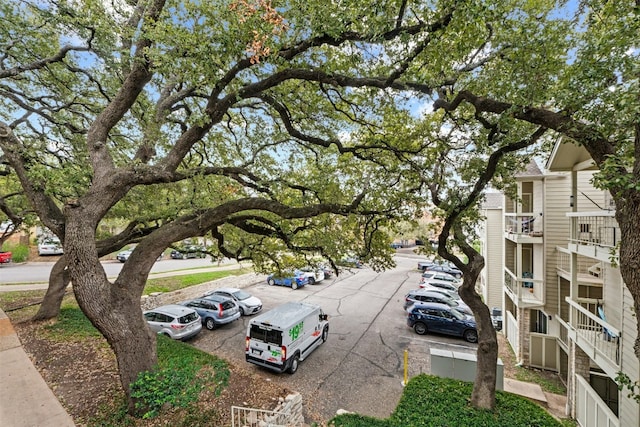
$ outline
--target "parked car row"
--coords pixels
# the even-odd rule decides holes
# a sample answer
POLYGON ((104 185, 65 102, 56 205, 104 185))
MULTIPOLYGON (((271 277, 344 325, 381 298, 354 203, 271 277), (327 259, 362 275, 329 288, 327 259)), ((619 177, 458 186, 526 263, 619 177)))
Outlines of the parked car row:
POLYGON ((267 282, 269 286, 277 285, 290 287, 295 290, 308 284, 313 285, 322 281, 326 278, 330 278, 334 274, 332 270, 324 267, 320 267, 316 269, 309 267, 289 272, 283 272, 279 274, 275 273, 271 274, 267 277, 267 282))
POLYGON ((173 259, 179 259, 202 258, 206 258, 206 247, 199 245, 187 245, 182 247, 175 249, 171 251, 170 256, 173 259))
MULTIPOLYGON (((302 302, 288 302, 253 318, 247 325, 245 354, 246 361, 278 372, 288 372, 292 374, 296 372, 299 364, 314 350, 328 340, 329 327, 328 317, 318 305, 302 302)), ((172 304, 145 311, 144 316, 151 330, 157 333, 179 340, 186 340, 198 334, 204 328, 212 330, 221 325, 228 324, 238 319, 242 315, 256 314, 262 310, 262 304, 259 299, 238 288, 219 288, 206 293, 201 297, 177 304, 172 304)))
POLYGON ((177 340, 186 340, 198 334, 203 326, 209 330, 213 330, 220 326, 231 323, 244 315, 256 314, 262 310, 262 302, 257 298, 238 288, 219 288, 208 292, 200 297, 182 302, 178 304, 172 304, 159 307, 143 312, 144 316, 151 330, 177 340))
POLYGON ((462 279, 462 271, 453 264, 449 262, 432 260, 434 261, 427 260, 418 262, 418 270, 425 272, 429 271, 432 272, 437 272, 446 273, 458 279, 462 279))

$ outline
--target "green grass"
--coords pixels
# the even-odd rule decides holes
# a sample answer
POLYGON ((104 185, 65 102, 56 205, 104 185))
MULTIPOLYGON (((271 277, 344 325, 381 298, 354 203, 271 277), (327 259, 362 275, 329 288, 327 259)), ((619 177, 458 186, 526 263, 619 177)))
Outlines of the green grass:
POLYGON ((553 378, 549 378, 539 373, 536 369, 523 367, 517 367, 515 378, 520 381, 539 384, 545 392, 556 394, 566 395, 566 387, 562 383, 558 377, 553 378))
POLYGON ((149 279, 144 289, 144 293, 149 294, 155 292, 170 292, 192 286, 230 276, 244 274, 253 270, 247 269, 239 269, 237 270, 225 270, 204 272, 153 279, 149 279))
POLYGON ((355 414, 340 415, 330 420, 330 425, 345 427, 387 427, 404 426, 421 427, 436 426, 459 427, 501 427, 505 426, 516 427, 559 427, 563 425, 541 407, 527 399, 516 395, 500 391, 496 391, 496 408, 492 411, 475 409, 469 404, 473 383, 422 374, 410 380, 405 389, 397 407, 388 419, 378 419, 355 414))
POLYGON ((50 333, 50 338, 61 341, 76 340, 91 337, 101 337, 100 333, 90 322, 78 306, 70 303, 62 306, 56 323, 45 326, 45 330, 50 333))

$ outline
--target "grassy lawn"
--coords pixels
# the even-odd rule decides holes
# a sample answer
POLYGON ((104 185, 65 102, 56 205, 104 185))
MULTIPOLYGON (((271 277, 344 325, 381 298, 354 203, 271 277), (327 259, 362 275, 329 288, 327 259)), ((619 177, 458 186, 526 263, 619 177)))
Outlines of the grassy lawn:
POLYGON ((380 419, 354 414, 339 415, 330 421, 330 425, 338 427, 390 427, 401 426, 424 427, 430 426, 469 427, 479 426, 488 427, 527 427, 560 426, 564 425, 539 406, 525 398, 501 391, 496 391, 496 407, 494 411, 489 411, 474 409, 468 404, 472 389, 472 383, 422 374, 410 380, 405 389, 397 407, 388 419, 380 419))
POLYGON ((184 275, 179 275, 168 277, 150 279, 148 280, 143 293, 148 294, 155 292, 169 292, 196 285, 226 277, 245 274, 254 271, 250 268, 244 268, 240 269, 212 271, 193 273, 184 275))

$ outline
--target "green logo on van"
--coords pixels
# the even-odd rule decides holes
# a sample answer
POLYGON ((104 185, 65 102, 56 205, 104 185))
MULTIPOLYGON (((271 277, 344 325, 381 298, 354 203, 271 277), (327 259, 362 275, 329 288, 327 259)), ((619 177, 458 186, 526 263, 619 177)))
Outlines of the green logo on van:
POLYGON ((303 329, 303 323, 305 322, 301 322, 289 330, 289 334, 292 341, 295 341, 300 335, 303 329))

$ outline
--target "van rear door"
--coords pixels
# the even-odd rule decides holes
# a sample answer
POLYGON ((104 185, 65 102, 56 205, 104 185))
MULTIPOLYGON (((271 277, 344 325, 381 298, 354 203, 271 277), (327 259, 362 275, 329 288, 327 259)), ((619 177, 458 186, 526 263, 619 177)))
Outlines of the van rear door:
POLYGON ((270 365, 281 365, 285 362, 286 354, 283 354, 282 343, 282 331, 257 324, 252 324, 249 330, 249 342, 247 350, 247 356, 260 360, 270 365))

